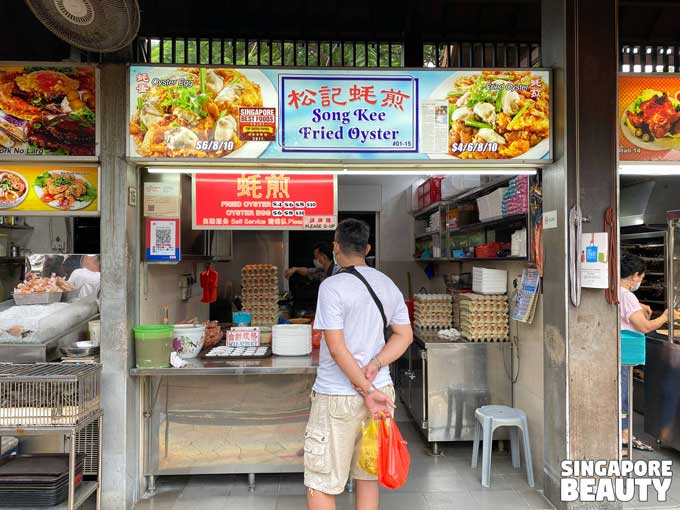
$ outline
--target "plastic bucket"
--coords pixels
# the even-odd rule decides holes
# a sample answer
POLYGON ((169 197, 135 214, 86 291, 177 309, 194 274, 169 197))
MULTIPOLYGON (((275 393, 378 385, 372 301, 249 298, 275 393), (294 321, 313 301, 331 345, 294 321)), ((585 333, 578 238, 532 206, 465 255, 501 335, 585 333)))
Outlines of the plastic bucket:
POLYGON ((142 325, 134 328, 136 356, 136 364, 137 368, 165 368, 170 367, 170 357, 172 350, 172 345, 174 326, 170 325, 142 325))
POLYGON ((645 364, 646 358, 646 336, 641 333, 628 330, 621 330, 621 365, 641 365, 645 364))

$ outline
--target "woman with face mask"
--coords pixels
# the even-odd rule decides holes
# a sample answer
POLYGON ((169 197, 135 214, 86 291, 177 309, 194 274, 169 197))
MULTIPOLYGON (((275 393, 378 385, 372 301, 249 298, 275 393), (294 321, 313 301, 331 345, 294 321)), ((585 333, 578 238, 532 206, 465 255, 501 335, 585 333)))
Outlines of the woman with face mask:
POLYGON ((621 328, 645 334, 659 329, 668 322, 669 313, 666 309, 657 319, 651 319, 652 311, 650 307, 640 303, 634 293, 638 290, 645 277, 646 268, 644 263, 639 257, 629 254, 624 254, 621 260, 620 303, 621 328))
MULTIPOLYGON (((621 260, 621 271, 619 305, 621 324, 621 329, 634 331, 645 334, 659 329, 668 322, 669 311, 665 310, 658 318, 651 319, 652 311, 650 307, 640 303, 634 292, 638 290, 644 279, 646 268, 644 263, 640 257, 630 254, 624 254, 621 260)), ((621 366, 622 413, 628 414, 628 390, 629 366, 621 366)), ((628 418, 623 418, 622 423, 622 435, 625 453, 628 439, 628 418)), ((651 447, 643 443, 638 439, 633 437, 633 446, 636 450, 653 451, 651 447)), ((676 318, 680 315, 675 311, 676 318)))

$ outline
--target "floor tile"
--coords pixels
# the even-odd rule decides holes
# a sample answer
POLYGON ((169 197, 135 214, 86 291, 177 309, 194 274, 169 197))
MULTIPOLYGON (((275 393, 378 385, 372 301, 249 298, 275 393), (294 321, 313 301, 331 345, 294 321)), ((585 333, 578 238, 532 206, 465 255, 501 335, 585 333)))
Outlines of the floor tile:
POLYGON ((380 499, 380 508, 392 510, 405 510, 428 509, 424 495, 417 493, 406 493, 398 491, 394 492, 381 492, 380 499))
POLYGON ((301 510, 306 508, 306 496, 292 495, 287 495, 278 497, 275 509, 278 510, 301 510))
POLYGON ((424 495, 429 510, 466 510, 474 508, 477 506, 477 502, 468 491, 460 491, 456 492, 436 493, 428 493, 424 495))
POLYGON ((520 494, 532 509, 551 510, 555 507, 545 498, 541 492, 534 490, 518 490, 517 492, 520 494))
POLYGON ((517 510, 530 509, 529 503, 518 492, 511 490, 501 490, 497 491, 471 491, 472 498, 478 502, 478 510, 517 510))
MULTIPOLYGON (((231 496, 225 499, 225 509, 242 510, 275 510, 278 497, 276 496, 250 495, 252 496, 231 496)), ((196 508, 201 508, 197 504, 196 508)), ((188 507, 186 510, 190 510, 188 507)))

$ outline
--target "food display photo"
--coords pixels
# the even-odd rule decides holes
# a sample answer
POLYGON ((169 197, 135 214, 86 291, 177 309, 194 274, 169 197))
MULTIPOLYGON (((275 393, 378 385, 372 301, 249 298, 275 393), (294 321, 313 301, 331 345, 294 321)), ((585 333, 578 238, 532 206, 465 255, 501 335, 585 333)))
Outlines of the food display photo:
POLYGON ((56 164, 52 165, 18 165, 2 164, 0 168, 0 211, 6 211, 15 214, 41 213, 62 215, 75 214, 96 214, 98 209, 99 168, 95 166, 76 166, 56 164))
POLYGON ((547 72, 538 71, 492 70, 486 71, 455 72, 438 86, 430 96, 432 100, 446 99, 449 106, 449 125, 448 156, 461 159, 543 159, 550 149, 550 91, 547 72))
POLYGON ((137 84, 131 92, 130 117, 131 156, 146 158, 221 158, 233 155, 240 157, 258 157, 270 142, 246 141, 239 136, 239 118, 241 108, 275 108, 277 104, 277 94, 272 84, 261 71, 252 69, 206 68, 177 68, 157 67, 153 68, 132 68, 131 73, 137 84))
POLYGON ((680 79, 667 75, 621 75, 619 79, 619 156, 622 161, 677 161, 680 157, 680 79))
POLYGON ((96 71, 95 67, 11 66, 0 66, 0 154, 22 157, 43 156, 69 156, 92 157, 96 155, 96 71))

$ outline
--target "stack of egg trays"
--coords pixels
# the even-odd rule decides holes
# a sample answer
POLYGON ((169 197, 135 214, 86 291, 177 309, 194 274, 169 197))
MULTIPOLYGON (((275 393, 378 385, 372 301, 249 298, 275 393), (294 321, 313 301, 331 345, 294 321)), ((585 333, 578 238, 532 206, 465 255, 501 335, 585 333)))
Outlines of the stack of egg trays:
POLYGON ((242 278, 242 303, 243 309, 252 312, 252 326, 270 326, 278 322, 278 284, 279 280, 277 267, 269 264, 254 264, 243 267, 241 272, 242 278))
POLYGON ((414 305, 414 322, 416 326, 421 329, 445 329, 451 327, 453 315, 452 298, 450 294, 416 294, 414 305))
POLYGON ((472 342, 503 342, 509 340, 509 307, 506 295, 485 295, 470 293, 460 295, 459 313, 460 317, 458 327, 465 338, 472 342))

